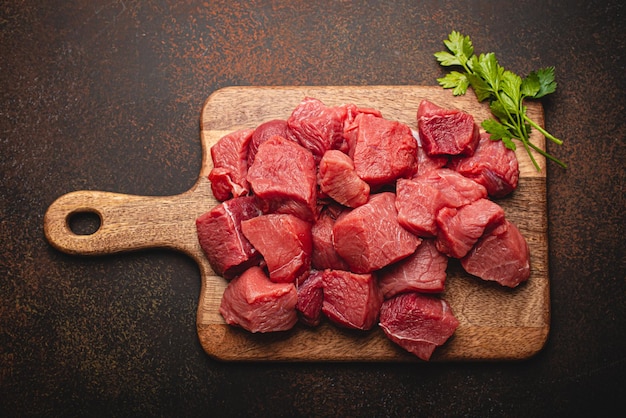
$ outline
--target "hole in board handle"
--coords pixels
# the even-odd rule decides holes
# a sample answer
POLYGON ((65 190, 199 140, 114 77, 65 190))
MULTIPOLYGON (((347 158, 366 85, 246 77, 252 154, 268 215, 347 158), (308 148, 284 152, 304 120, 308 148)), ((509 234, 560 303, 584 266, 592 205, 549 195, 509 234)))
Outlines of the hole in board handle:
POLYGON ((91 235, 95 233, 100 229, 102 221, 100 215, 94 211, 82 210, 71 213, 68 217, 67 221, 69 229, 76 235, 91 235))

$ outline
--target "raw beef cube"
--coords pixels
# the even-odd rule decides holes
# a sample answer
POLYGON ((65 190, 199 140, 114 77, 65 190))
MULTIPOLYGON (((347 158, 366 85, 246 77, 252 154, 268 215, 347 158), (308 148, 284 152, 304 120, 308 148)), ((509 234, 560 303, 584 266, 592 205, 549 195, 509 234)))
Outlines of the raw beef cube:
POLYGON ((297 300, 297 291, 294 283, 275 283, 270 281, 260 267, 254 266, 247 270, 240 276, 230 282, 224 292, 219 309, 220 313, 228 324, 239 326, 253 333, 262 333, 288 330, 296 324, 298 319, 296 308, 297 300))
POLYGON ((252 129, 242 129, 229 134, 223 137, 212 146, 210 151, 213 163, 213 167, 208 176, 211 183, 211 187, 214 197, 220 201, 224 201, 232 197, 246 196, 251 188, 246 178, 248 167, 247 161, 248 155, 248 145, 254 130, 252 129))
POLYGON ((358 274, 347 271, 333 270, 326 270, 322 276, 323 284, 323 300, 322 311, 331 321, 344 327, 365 330, 369 330, 375 325, 383 299, 375 277, 371 274, 358 274))
POLYGON ((275 212, 292 214, 306 220, 313 221, 316 204, 316 191, 317 183, 315 162, 311 153, 296 143, 287 139, 275 135, 260 145, 253 163, 248 170, 248 179, 255 195, 260 199, 263 211, 267 213, 275 212))
POLYGON ((390 192, 384 192, 377 194, 371 195, 368 203, 352 210, 339 218, 333 228, 334 243, 337 253, 348 263, 351 271, 358 273, 367 273, 381 268, 412 254, 420 243, 420 239, 400 226, 397 220, 397 212, 395 206, 395 195, 390 192))
POLYGON ((372 187, 377 187, 393 183, 396 179, 404 177, 411 178, 417 171, 417 144, 408 125, 399 122, 387 120, 370 114, 359 114, 356 118, 354 123, 356 131, 356 141, 351 155, 357 174, 372 187))
POLYGON ((481 199, 459 208, 444 208, 440 210, 437 216, 438 234, 437 233, 436 243, 438 250, 445 254, 455 258, 460 258, 465 256, 483 234, 488 232, 504 221, 505 215, 503 210, 499 205, 488 199, 481 199))
POLYGON ((404 349, 414 354, 423 360, 428 361, 437 347, 442 345, 452 336, 459 324, 447 302, 435 296, 420 294, 416 292, 400 294, 383 302, 380 313, 380 325, 388 338, 404 349))
POLYGON ((253 197, 244 196, 228 200, 218 205, 208 212, 197 218, 196 225, 199 243, 215 273, 229 279, 242 272, 250 266, 257 264, 261 261, 261 255, 244 236, 241 230, 241 222, 258 216, 262 213, 257 206, 253 197))
POLYGON ((319 161, 325 152, 330 149, 338 149, 343 142, 343 135, 344 123, 347 117, 347 110, 345 106, 328 107, 318 99, 306 97, 293 111, 287 121, 289 127, 298 141, 303 147, 311 152, 315 158, 316 162, 319 161))
POLYGON ((299 313, 300 322, 310 326, 317 326, 321 321, 323 298, 323 272, 312 270, 306 279, 297 287, 298 302, 297 300, 296 308, 299 313))
MULTIPOLYGON (((480 136, 479 126, 474 121, 473 116, 468 113, 458 110, 446 110, 434 111, 430 110, 427 112, 418 112, 419 116, 417 120, 420 139, 426 153, 430 156, 453 155, 472 155, 478 143, 480 136)), ((431 107, 437 105, 431 104, 431 107)))
POLYGON ((241 222, 241 227, 244 235, 261 254, 266 262, 270 279, 275 282, 292 282, 297 281, 307 274, 311 265, 312 240, 311 235, 311 224, 292 215, 286 214, 266 214, 241 222))
POLYGON ((494 198, 500 198, 507 195, 517 188, 519 176, 519 169, 518 162, 515 152, 505 147, 503 141, 492 141, 489 134, 482 132, 480 141, 473 155, 469 157, 456 157, 450 160, 450 167, 464 176, 473 180, 485 187, 489 195, 494 198))
POLYGON ((373 108, 369 108, 359 107, 354 104, 345 105, 347 113, 346 119, 344 123, 344 129, 351 125, 359 114, 369 114, 376 117, 382 117, 382 113, 377 109, 373 108))
POLYGON ((395 202, 398 213, 398 221, 400 225, 417 236, 424 237, 435 237, 437 232, 436 215, 444 205, 441 193, 434 184, 417 179, 413 180, 403 179, 398 179, 396 187, 396 200, 395 202))
POLYGON ((375 117, 382 118, 381 112, 373 108, 360 108, 353 104, 346 105, 347 115, 344 125, 344 130, 343 134, 344 138, 344 142, 341 147, 337 148, 349 155, 353 155, 357 138, 358 124, 355 124, 355 120, 359 114, 368 114, 375 117))
POLYGON ((328 269, 349 270, 349 266, 336 251, 333 242, 333 227, 337 218, 332 209, 326 208, 320 212, 318 219, 312 226, 312 238, 313 248, 311 260, 312 267, 319 270, 328 269))
POLYGON ((338 150, 330 150, 325 153, 320 162, 319 167, 319 183, 321 191, 339 203, 349 207, 357 207, 367 202, 370 192, 370 186, 358 176, 354 168, 354 164, 350 157, 344 153, 338 150))
POLYGON ((442 168, 437 170, 433 170, 422 176, 415 178, 418 180, 428 182, 434 185, 440 191, 443 206, 452 207, 459 207, 470 203, 481 198, 485 198, 488 196, 486 190, 483 186, 468 178, 448 168, 442 168))
POLYGON ((418 106, 417 117, 418 121, 421 117, 444 116, 452 114, 459 112, 455 109, 450 109, 439 106, 432 102, 427 100, 422 100, 418 106))
POLYGON ((486 189, 477 183, 447 168, 432 170, 410 180, 404 179, 398 179, 396 189, 396 205, 398 212, 398 221, 404 228, 421 237, 432 237, 436 236, 438 228, 436 221, 437 214, 444 207, 454 208, 466 205, 476 200, 487 197, 486 189))
POLYGON ((297 140, 293 135, 289 128, 286 120, 276 119, 262 123, 256 127, 251 137, 248 149, 248 166, 252 165, 260 144, 273 136, 279 136, 297 142, 297 140))
POLYGON ((397 294, 415 291, 432 293, 435 292, 443 292, 446 278, 446 272, 448 261, 448 257, 438 251, 433 240, 429 239, 423 241, 414 253, 406 258, 384 268, 378 273, 379 281, 379 285, 386 299, 393 297, 397 294))
POLYGON ((514 224, 506 220, 503 224, 482 237, 478 241, 468 254, 461 260, 461 264, 468 273, 486 280, 495 281, 506 287, 515 287, 529 278, 530 274, 530 254, 527 242, 514 224))
POLYGON ((449 156, 435 156, 431 157, 427 154, 422 146, 418 146, 417 153, 418 170, 416 176, 422 175, 430 171, 439 169, 444 167, 448 164, 449 156))

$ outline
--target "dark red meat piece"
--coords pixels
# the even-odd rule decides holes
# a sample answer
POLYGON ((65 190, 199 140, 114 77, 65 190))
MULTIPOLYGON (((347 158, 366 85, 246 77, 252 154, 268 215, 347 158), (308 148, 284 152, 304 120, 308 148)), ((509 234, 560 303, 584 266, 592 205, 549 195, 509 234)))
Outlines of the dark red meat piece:
POLYGON ((331 208, 326 208, 321 211, 317 220, 312 227, 312 235, 313 249, 311 261, 313 268, 321 270, 328 269, 349 270, 349 266, 336 251, 333 242, 333 228, 338 214, 342 213, 331 208))
POLYGON ((383 269, 378 273, 379 281, 379 285, 383 293, 383 296, 387 299, 397 294, 415 291, 428 293, 441 292, 444 290, 448 261, 448 257, 438 251, 434 242, 432 239, 425 239, 413 254, 383 269))
POLYGON ((529 278, 530 274, 530 254, 528 244, 516 226, 505 219, 505 222, 490 233, 483 235, 471 250, 461 261, 463 267, 468 273, 486 280, 495 281, 506 287, 515 287, 529 278))
POLYGON ((306 97, 293 111, 287 121, 289 127, 291 131, 301 145, 312 153, 316 161, 319 161, 325 152, 330 149, 339 149, 342 145, 344 141, 343 132, 344 128, 344 124, 348 115, 346 106, 342 106, 328 107, 318 99, 306 97))
POLYGON ((247 177, 254 193, 260 200, 263 212, 270 213, 274 212, 292 214, 306 220, 313 220, 316 206, 316 193, 317 183, 315 162, 311 153, 296 143, 287 139, 274 135, 259 146, 254 162, 249 168, 247 177))
MULTIPOLYGON (((427 112, 418 113, 419 117, 417 118, 420 141, 428 156, 455 155, 472 155, 478 143, 480 136, 479 128, 471 114, 458 110, 446 110, 434 111, 430 110, 427 112)), ((436 106, 432 103, 429 107, 436 106)))
POLYGON ((478 199, 487 197, 486 189, 477 183, 447 168, 442 168, 429 171, 410 180, 404 179, 398 179, 396 189, 396 205, 398 212, 398 221, 404 228, 421 237, 432 237, 436 236, 438 228, 436 221, 437 214, 444 207, 456 208, 470 203, 478 199))
POLYGON ((345 105, 347 110, 347 116, 344 125, 344 133, 343 131, 344 141, 338 149, 349 155, 353 155, 355 146, 357 139, 358 123, 354 123, 359 114, 367 114, 375 117, 382 118, 381 112, 373 108, 361 108, 353 104, 345 105))
POLYGON ((355 170, 353 161, 348 155, 338 150, 328 150, 322 158, 319 164, 319 185, 322 192, 341 204, 350 207, 357 207, 367 202, 370 192, 370 186, 358 176, 355 170))
POLYGON ((248 148, 248 156, 247 158, 248 166, 252 165, 260 144, 273 136, 278 136, 298 142, 297 141, 288 126, 287 121, 282 119, 275 119, 262 123, 255 128, 250 140, 248 148))
POLYGON ((333 322, 344 327, 365 330, 369 330, 375 325, 383 299, 375 277, 371 274, 358 274, 347 271, 333 270, 326 270, 323 274, 323 302, 322 311, 333 322))
POLYGON ((377 187, 393 183, 396 179, 404 177, 412 177, 417 171, 417 143, 408 126, 396 121, 392 121, 369 114, 358 114, 353 124, 355 132, 351 134, 357 137, 351 154, 357 174, 372 187, 377 187))
POLYGON ((251 188, 246 178, 248 167, 247 161, 248 155, 248 145, 254 130, 252 129, 242 129, 226 135, 220 139, 212 146, 210 151, 213 163, 213 167, 208 176, 211 183, 211 187, 214 197, 220 201, 224 201, 232 197, 246 196, 251 188))
POLYGON ((382 113, 378 110, 374 108, 356 106, 356 105, 351 103, 344 105, 346 109, 347 113, 346 120, 344 124, 344 129, 355 121, 357 114, 369 114, 376 117, 382 117, 382 113))
POLYGON ((428 100, 422 100, 418 106, 417 115, 417 119, 420 119, 421 117, 444 116, 456 113, 459 111, 455 109, 450 109, 442 107, 428 100))
POLYGON ((244 236, 241 230, 241 222, 258 216, 262 213, 257 206, 253 197, 246 196, 230 199, 218 205, 208 212, 197 218, 196 225, 199 243, 215 273, 229 279, 240 273, 252 265, 258 264, 261 260, 261 255, 244 236))
POLYGON ((489 134, 482 132, 480 141, 473 155, 468 157, 456 157, 451 159, 450 163, 450 167, 464 176, 473 180, 485 187, 489 195, 494 198, 500 198, 507 195, 517 188, 519 176, 519 169, 518 162, 515 152, 505 147, 503 141, 492 141, 489 134))
POLYGON ((223 295, 219 309, 220 313, 228 324, 239 326, 253 333, 261 333, 283 331, 290 329, 298 322, 298 317, 296 309, 297 299, 297 291, 294 283, 275 283, 269 280, 260 267, 254 266, 245 271, 242 275, 232 280, 228 285, 223 295))
POLYGON ((335 223, 333 230, 335 250, 348 264, 352 272, 361 273, 367 273, 381 268, 412 254, 420 243, 420 239, 406 230, 398 223, 395 205, 395 195, 389 191, 372 195, 367 203, 341 216, 335 223))
POLYGON ((435 348, 442 345, 453 335, 459 324, 447 302, 435 296, 420 294, 416 292, 400 294, 382 303, 380 314, 380 325, 389 339, 413 354, 426 361, 430 359, 435 348))
POLYGON ((312 270, 306 279, 298 286, 297 291, 298 298, 296 308, 299 313, 300 322, 310 326, 317 326, 321 322, 323 298, 323 272, 321 271, 312 270))
POLYGON ((418 236, 423 237, 435 237, 437 232, 436 215, 444 205, 442 200, 441 193, 435 185, 428 182, 418 180, 398 179, 396 187, 396 206, 398 213, 398 221, 401 226, 418 236))
POLYGON ((295 216, 287 214, 266 214, 241 222, 241 228, 245 236, 249 241, 262 255, 267 265, 270 279, 275 282, 292 282, 297 281, 307 274, 311 266, 312 239, 311 234, 311 224, 295 216))
POLYGON ((415 178, 418 180, 428 182, 436 187, 441 193, 441 197, 443 205, 449 207, 459 207, 488 196, 485 188, 481 185, 471 180, 448 168, 443 168, 436 170, 432 170, 426 174, 415 178))
POLYGON ((439 169, 444 167, 448 164, 449 156, 432 156, 432 157, 427 154, 422 146, 418 146, 417 152, 418 170, 416 176, 424 175, 424 174, 430 171, 439 169))
POLYGON ((437 219, 438 231, 436 241, 437 249, 443 253, 455 258, 460 258, 465 256, 483 234, 488 232, 504 221, 505 215, 503 210, 499 205, 488 199, 479 199, 467 205, 458 208, 443 208, 438 212, 437 219))

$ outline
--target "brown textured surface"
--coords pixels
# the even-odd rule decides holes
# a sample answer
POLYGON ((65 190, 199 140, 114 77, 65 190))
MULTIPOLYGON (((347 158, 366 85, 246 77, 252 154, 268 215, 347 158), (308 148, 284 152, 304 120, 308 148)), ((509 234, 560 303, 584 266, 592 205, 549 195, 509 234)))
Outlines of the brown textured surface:
POLYGON ((314 2, 142 2, 69 1, 29 2, 8 1, 0 7, 0 373, 0 415, 242 415, 391 415, 548 416, 607 410, 620 405, 626 385, 626 272, 624 246, 625 203, 624 98, 626 87, 623 23, 626 10, 619 2, 571 2, 561 6, 540 1, 490 2, 314 2), (435 84, 442 71, 431 57, 452 28, 471 35, 478 51, 496 51, 502 64, 522 74, 541 66, 556 65, 559 90, 544 101, 547 128, 565 140, 564 146, 548 148, 571 165, 567 171, 548 165, 549 238, 552 317, 549 342, 537 356, 519 363, 389 364, 307 364, 221 363, 208 358, 198 341, 194 322, 200 285, 198 267, 186 256, 161 250, 92 258, 68 256, 47 245, 42 228, 44 210, 62 193, 84 189, 151 195, 172 195, 190 189, 200 169, 199 117, 203 102, 211 92, 228 85, 296 85, 435 84))

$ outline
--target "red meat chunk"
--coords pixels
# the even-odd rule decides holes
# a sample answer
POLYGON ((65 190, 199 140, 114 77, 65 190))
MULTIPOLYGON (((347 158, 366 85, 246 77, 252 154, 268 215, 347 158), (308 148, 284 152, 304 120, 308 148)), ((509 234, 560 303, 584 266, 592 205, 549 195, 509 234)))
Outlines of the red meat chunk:
POLYGON ((344 105, 348 114, 344 123, 344 129, 350 126, 354 121, 359 114, 369 114, 376 117, 382 117, 382 113, 378 110, 374 108, 356 106, 356 105, 351 103, 344 105))
POLYGON ((424 146, 418 146, 417 152, 418 170, 416 176, 424 175, 430 171, 439 169, 444 167, 448 164, 449 156, 428 156, 423 147, 424 146))
POLYGON ((315 162, 311 153, 296 143, 287 139, 274 135, 259 146, 254 162, 249 168, 247 177, 255 194, 261 203, 264 213, 283 213, 292 214, 306 220, 313 220, 316 206, 316 191, 317 183, 315 162))
POLYGON ((454 155, 472 155, 478 143, 480 136, 480 131, 471 114, 458 110, 436 110, 434 104, 429 104, 428 109, 418 113, 418 126, 420 141, 426 152, 429 156, 454 155))
POLYGON ((241 228, 244 235, 249 241, 262 255, 267 265, 270 279, 275 282, 292 282, 297 281, 307 274, 311 265, 312 240, 311 233, 311 224, 292 215, 286 214, 266 214, 241 222, 241 228))
POLYGON ((481 198, 487 198, 487 192, 485 188, 472 180, 467 178, 452 170, 447 168, 441 168, 443 169, 433 170, 424 175, 417 178, 421 181, 428 182, 436 186, 441 193, 442 202, 444 206, 451 207, 459 207, 465 205, 481 198))
POLYGON ((481 237, 468 254, 461 260, 461 264, 468 273, 486 280, 495 281, 504 286, 512 288, 527 280, 530 275, 530 254, 528 244, 516 226, 506 220, 503 224, 496 228, 492 232, 481 237))
POLYGON ((444 208, 439 211, 437 217, 438 232, 436 240, 437 249, 443 253, 455 258, 460 258, 465 256, 483 234, 488 232, 504 221, 505 215, 504 211, 499 205, 488 199, 479 199, 467 205, 458 208, 444 208))
POLYGON ((303 282, 298 286, 297 291, 298 298, 296 308, 299 313, 299 317, 301 322, 309 326, 317 326, 321 322, 323 298, 323 272, 319 271, 313 270, 303 282))
POLYGON ((248 159, 247 157, 248 166, 252 165, 260 144, 273 136, 279 136, 297 142, 297 140, 293 135, 289 128, 286 120, 276 119, 262 123, 255 128, 250 140, 248 148, 248 159))
POLYGON ((293 111, 287 121, 289 128, 301 145, 312 153, 316 161, 319 161, 326 151, 330 149, 339 149, 342 145, 344 141, 343 135, 344 125, 348 114, 346 106, 342 106, 328 107, 318 99, 306 97, 293 111))
POLYGON ((250 266, 257 264, 261 261, 261 255, 244 236, 241 230, 241 222, 258 216, 262 213, 257 206, 253 197, 246 196, 230 199, 218 205, 208 212, 196 219, 196 226, 199 243, 215 273, 229 279, 242 272, 250 266))
POLYGON ((354 155, 354 151, 357 139, 358 123, 355 123, 356 119, 359 114, 367 114, 373 117, 382 118, 381 112, 376 109, 370 108, 362 108, 352 104, 346 105, 347 113, 347 117, 344 123, 344 130, 343 134, 344 138, 344 142, 339 149, 349 155, 354 155))
POLYGON ((440 209, 444 206, 440 192, 436 186, 428 182, 418 180, 398 179, 396 187, 396 206, 398 213, 397 219, 400 225, 409 231, 420 237, 432 237, 436 236, 437 229, 436 220, 436 215, 440 209))
POLYGON ((347 271, 333 270, 326 270, 323 274, 323 299, 322 312, 333 322, 344 327, 365 330, 369 330, 375 325, 383 299, 375 277, 371 274, 358 274, 347 271))
POLYGON ((320 162, 319 167, 319 184, 322 192, 341 204, 350 207, 357 207, 367 202, 370 192, 370 186, 358 176, 355 170, 353 162, 349 156, 338 150, 330 150, 325 153, 320 162))
POLYGON ((485 187, 489 195, 493 198, 500 198, 507 195, 517 188, 519 176, 519 169, 518 162, 515 152, 505 147, 503 141, 492 141, 489 134, 482 132, 480 141, 473 155, 468 157, 456 157, 450 160, 450 167, 464 176, 473 180, 485 187))
POLYGON ((351 271, 358 273, 367 273, 381 268, 412 254, 420 243, 420 239, 400 226, 397 219, 397 212, 395 206, 395 195, 390 192, 383 192, 370 196, 368 203, 352 210, 339 218, 333 228, 334 243, 337 253, 348 263, 351 271))
POLYGON ((418 121, 421 117, 444 116, 452 114, 459 112, 458 110, 445 108, 437 105, 430 101, 426 100, 422 100, 418 106, 417 115, 418 121))
POLYGON ((228 324, 239 326, 253 333, 261 333, 283 331, 290 329, 298 322, 298 317, 296 309, 297 299, 297 291, 294 283, 275 283, 270 281, 260 267, 254 265, 229 283, 223 295, 219 309, 220 313, 228 324))
POLYGON ((319 270, 328 269, 349 270, 349 266, 336 251, 333 242, 333 228, 337 218, 334 210, 326 208, 320 212, 319 219, 312 225, 312 234, 313 250, 311 259, 312 267, 319 270))
POLYGON ((393 297, 397 294, 415 291, 432 293, 437 292, 443 292, 446 278, 446 271, 448 263, 448 257, 437 250, 433 239, 424 240, 413 254, 381 270, 378 275, 379 279, 379 285, 386 299, 393 297))
POLYGON ((444 207, 456 208, 470 203, 481 198, 487 197, 486 189, 477 183, 447 168, 442 168, 427 172, 410 180, 402 179, 397 181, 396 191, 397 195, 396 202, 398 213, 398 221, 404 228, 421 237, 436 237, 438 227, 436 221, 437 214, 444 207))
POLYGON ((357 174, 362 179, 373 187, 377 187, 392 183, 398 178, 411 177, 417 172, 417 143, 408 126, 396 121, 392 121, 369 114, 358 114, 351 129, 356 131, 351 134, 356 136, 355 144, 351 154, 357 174))
POLYGON ((247 161, 248 155, 248 145, 254 130, 252 129, 242 129, 229 134, 223 137, 212 146, 210 151, 213 163, 213 167, 208 176, 211 183, 211 187, 214 197, 220 201, 224 201, 232 197, 246 196, 251 188, 246 178, 248 167, 247 161))
POLYGON ((443 345, 454 333, 459 323, 446 301, 434 296, 420 294, 416 292, 400 294, 383 302, 380 313, 380 325, 388 338, 404 349, 414 354, 423 360, 428 361, 436 347, 443 345))

